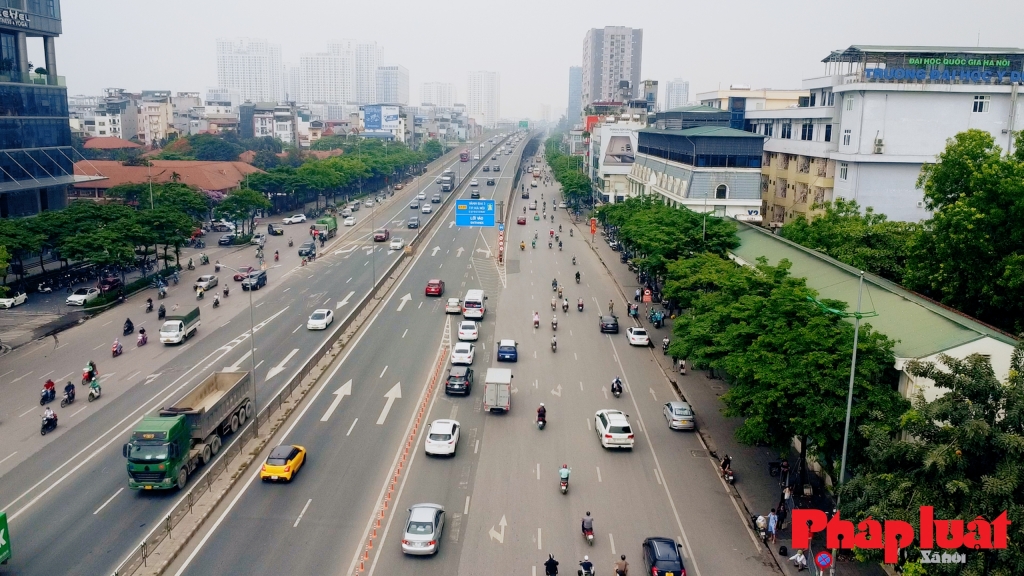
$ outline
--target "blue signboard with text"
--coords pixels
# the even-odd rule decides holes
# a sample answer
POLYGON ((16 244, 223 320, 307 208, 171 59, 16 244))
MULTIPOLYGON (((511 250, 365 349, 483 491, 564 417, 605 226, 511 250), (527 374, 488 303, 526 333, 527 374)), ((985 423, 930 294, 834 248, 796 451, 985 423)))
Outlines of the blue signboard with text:
POLYGON ((456 225, 460 226, 475 227, 493 227, 495 224, 495 200, 473 199, 459 199, 456 203, 456 225))

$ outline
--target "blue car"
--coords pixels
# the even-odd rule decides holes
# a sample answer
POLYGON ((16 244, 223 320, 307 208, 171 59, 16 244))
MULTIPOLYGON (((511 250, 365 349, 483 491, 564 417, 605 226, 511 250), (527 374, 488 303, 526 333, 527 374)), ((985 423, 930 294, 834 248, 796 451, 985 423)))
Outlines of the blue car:
POLYGON ((498 345, 497 358, 498 361, 517 362, 518 358, 517 347, 517 343, 513 340, 508 339, 504 340, 500 340, 498 345))

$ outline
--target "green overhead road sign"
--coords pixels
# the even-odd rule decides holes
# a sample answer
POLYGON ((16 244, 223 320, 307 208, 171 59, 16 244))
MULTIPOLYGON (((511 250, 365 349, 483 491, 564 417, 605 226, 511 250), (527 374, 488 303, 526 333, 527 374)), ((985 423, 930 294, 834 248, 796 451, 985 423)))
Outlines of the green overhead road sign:
POLYGON ((522 128, 529 128, 529 121, 527 120, 521 120, 519 123, 519 127, 522 128))
POLYGON ((6 564, 11 557, 11 548, 8 530, 8 526, 6 513, 0 513, 0 564, 6 564))

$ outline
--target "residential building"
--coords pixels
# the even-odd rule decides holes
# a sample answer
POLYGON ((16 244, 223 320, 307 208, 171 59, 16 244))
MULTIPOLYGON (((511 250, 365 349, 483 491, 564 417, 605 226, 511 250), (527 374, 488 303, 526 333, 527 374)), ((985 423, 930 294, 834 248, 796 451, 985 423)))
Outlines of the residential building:
POLYGON ((583 69, 579 66, 571 66, 569 69, 569 91, 567 110, 566 114, 569 127, 571 128, 580 123, 582 112, 582 73, 583 69))
POLYGON ((718 90, 697 94, 700 105, 707 106, 729 111, 731 115, 730 126, 735 129, 745 130, 749 128, 746 121, 746 111, 772 110, 797 106, 801 98, 807 97, 808 90, 785 90, 763 89, 752 90, 748 85, 731 85, 728 90, 718 90))
POLYGON ((57 210, 66 206, 68 185, 75 182, 68 98, 64 77, 58 75, 54 40, 63 32, 59 0, 44 2, 20 2, 5 2, 0 10, 0 217, 28 216, 47 210, 57 210), (29 66, 29 41, 41 44, 46 74, 36 74, 29 66))
POLYGON ((258 101, 276 101, 284 98, 285 92, 282 80, 281 45, 271 43, 264 39, 242 38, 219 38, 216 42, 217 72, 218 87, 237 90, 243 100, 258 101))
POLYGON ((1020 128, 1024 104, 1018 96, 1024 65, 1024 49, 1014 48, 907 47, 854 45, 824 57, 825 75, 802 82, 806 93, 792 109, 748 113, 748 128, 767 137, 763 187, 768 227, 778 227, 800 215, 815 216, 814 203, 840 198, 855 200, 863 207, 899 221, 918 221, 931 216, 924 206, 923 192, 916 185, 922 165, 933 162, 951 137, 970 128, 988 131, 1005 151, 1013 150, 1013 136, 1020 128))
POLYGON ((687 106, 689 102, 689 82, 681 78, 676 78, 666 83, 665 91, 664 110, 670 110, 682 107, 687 106))
POLYGON ((381 103, 398 104, 404 106, 409 103, 409 71, 403 66, 397 65, 378 66, 376 73, 376 101, 381 103))
POLYGON ((498 72, 477 71, 469 73, 467 87, 467 112, 479 125, 489 128, 496 127, 500 116, 500 77, 498 72))
POLYGON ((139 140, 145 144, 155 148, 168 138, 170 134, 178 132, 174 127, 174 112, 169 91, 143 91, 143 96, 138 105, 138 123, 137 136, 139 140))
POLYGON ((444 108, 449 108, 453 106, 457 100, 457 90, 455 84, 438 82, 426 82, 421 84, 420 93, 420 102, 422 106, 432 105, 444 108))
MULTIPOLYGON (((384 101, 377 93, 377 73, 382 56, 382 48, 374 42, 357 42, 347 41, 347 45, 351 46, 354 54, 354 99, 356 104, 367 104, 384 101)), ((406 96, 404 100, 408 101, 408 81, 406 78, 406 96)))
POLYGON ((706 126, 729 127, 731 116, 728 111, 705 106, 684 106, 665 111, 659 112, 654 116, 652 127, 663 130, 679 130, 690 128, 706 126))
POLYGON ((356 68, 355 51, 345 42, 328 44, 326 52, 301 54, 299 63, 300 89, 300 97, 296 100, 309 103, 319 103, 342 104, 354 101, 356 97, 356 68))
POLYGON ((655 80, 646 80, 641 82, 641 88, 638 96, 645 100, 647 103, 649 113, 658 111, 658 89, 659 83, 655 80))
POLYGON ((129 140, 138 137, 138 108, 132 99, 128 97, 120 97, 118 98, 105 98, 91 110, 82 117, 81 124, 84 131, 91 137, 111 137, 129 140))
POLYGON ((237 108, 241 101, 240 93, 236 90, 225 89, 221 88, 211 88, 207 92, 204 102, 205 110, 206 114, 233 114, 237 115, 237 108))
POLYGON ((551 119, 551 106, 548 104, 541 104, 539 108, 540 108, 540 114, 539 118, 541 122, 549 122, 551 119))
POLYGON ((285 101, 294 102, 305 102, 302 91, 302 70, 300 65, 291 64, 287 64, 284 71, 285 101))
POLYGON ((585 107, 593 102, 604 101, 622 101, 621 94, 622 82, 628 82, 628 87, 632 90, 639 89, 642 56, 643 30, 622 26, 609 26, 602 29, 592 29, 587 32, 583 43, 581 105, 585 107))
POLYGON ((668 205, 757 223, 761 223, 761 171, 763 137, 724 126, 703 125, 674 130, 648 128, 639 130, 636 157, 628 176, 630 195, 657 195, 668 205))

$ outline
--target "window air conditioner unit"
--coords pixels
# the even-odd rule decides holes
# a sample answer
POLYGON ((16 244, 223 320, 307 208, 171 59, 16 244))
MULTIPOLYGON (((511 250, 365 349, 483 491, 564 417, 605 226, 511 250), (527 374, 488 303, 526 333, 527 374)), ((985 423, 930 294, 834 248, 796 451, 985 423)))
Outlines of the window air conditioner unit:
POLYGON ((874 141, 874 154, 882 154, 884 149, 884 144, 883 139, 877 137, 874 141))

